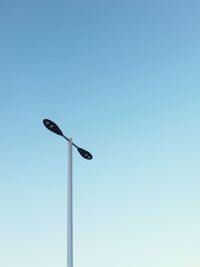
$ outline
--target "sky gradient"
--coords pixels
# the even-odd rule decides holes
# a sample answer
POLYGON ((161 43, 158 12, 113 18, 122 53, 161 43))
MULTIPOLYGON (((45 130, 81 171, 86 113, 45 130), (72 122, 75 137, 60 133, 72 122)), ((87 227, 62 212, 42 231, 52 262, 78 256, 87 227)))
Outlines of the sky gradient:
POLYGON ((67 148, 65 141, 45 129, 41 120, 48 118, 56 122, 67 136, 72 137, 75 143, 92 152, 95 160, 85 161, 74 150, 74 267, 200 267, 200 209, 200 169, 199 165, 200 153, 200 80, 199 76, 200 62, 200 18, 199 13, 200 5, 199 1, 161 1, 108 1, 30 0, 26 1, 0 0, 0 116, 1 120, 0 157, 1 161, 0 176, 0 267, 66 267, 66 204, 67 148))

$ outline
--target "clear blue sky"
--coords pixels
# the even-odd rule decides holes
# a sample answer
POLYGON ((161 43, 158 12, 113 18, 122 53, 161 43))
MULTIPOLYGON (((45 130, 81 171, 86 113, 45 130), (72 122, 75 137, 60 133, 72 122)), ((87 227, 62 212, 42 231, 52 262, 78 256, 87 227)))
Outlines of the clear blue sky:
POLYGON ((66 267, 66 197, 67 153, 65 141, 46 130, 41 123, 44 118, 50 118, 59 124, 67 136, 71 136, 76 143, 94 154, 94 161, 85 161, 74 152, 74 267, 200 267, 200 209, 200 165, 200 75, 200 30, 199 1, 158 0, 146 1, 116 1, 18 0, 0 0, 0 115, 1 123, 0 154, 1 165, 0 174, 0 267, 66 267))

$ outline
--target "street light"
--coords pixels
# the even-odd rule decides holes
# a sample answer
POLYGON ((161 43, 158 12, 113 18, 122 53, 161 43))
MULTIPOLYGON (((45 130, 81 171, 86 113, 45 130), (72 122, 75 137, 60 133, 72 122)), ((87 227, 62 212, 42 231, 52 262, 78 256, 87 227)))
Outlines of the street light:
POLYGON ((56 134, 61 136, 68 141, 68 182, 67 189, 68 193, 67 210, 67 267, 73 267, 73 190, 72 169, 72 146, 74 146, 82 157, 90 161, 93 157, 91 153, 79 147, 74 143, 72 142, 72 138, 70 138, 66 137, 58 126, 52 121, 48 119, 44 119, 43 122, 46 128, 56 134))

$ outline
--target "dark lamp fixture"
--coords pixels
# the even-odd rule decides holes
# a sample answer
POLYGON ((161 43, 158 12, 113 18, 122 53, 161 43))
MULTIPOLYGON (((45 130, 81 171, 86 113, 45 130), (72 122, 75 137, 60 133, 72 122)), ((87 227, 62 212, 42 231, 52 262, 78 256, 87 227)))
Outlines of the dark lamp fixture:
POLYGON ((43 122, 46 128, 51 131, 58 135, 64 136, 63 135, 63 134, 59 127, 52 121, 47 119, 44 119, 43 122))
POLYGON ((92 157, 91 153, 83 149, 78 147, 77 149, 81 156, 88 160, 91 160, 92 158, 92 157))
MULTIPOLYGON (((65 136, 61 130, 58 126, 57 124, 52 121, 48 119, 44 119, 43 122, 46 128, 51 131, 58 135, 62 136, 65 139, 69 142, 69 138, 65 136)), ((76 144, 72 143, 73 146, 77 148, 78 151, 82 157, 88 160, 91 160, 93 157, 91 153, 87 151, 82 148, 78 147, 76 144)))

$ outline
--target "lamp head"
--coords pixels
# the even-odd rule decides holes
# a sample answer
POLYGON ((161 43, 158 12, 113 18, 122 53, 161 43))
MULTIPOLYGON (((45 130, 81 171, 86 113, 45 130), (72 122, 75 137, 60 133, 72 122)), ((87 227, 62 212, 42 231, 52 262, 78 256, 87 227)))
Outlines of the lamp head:
POLYGON ((44 119, 43 122, 46 128, 51 131, 58 135, 64 136, 63 135, 63 134, 59 127, 52 121, 48 119, 44 119))
POLYGON ((91 160, 93 157, 91 153, 83 149, 78 147, 77 149, 81 156, 86 159, 89 160, 91 160))

